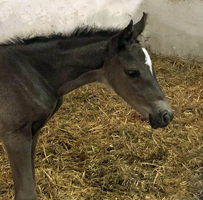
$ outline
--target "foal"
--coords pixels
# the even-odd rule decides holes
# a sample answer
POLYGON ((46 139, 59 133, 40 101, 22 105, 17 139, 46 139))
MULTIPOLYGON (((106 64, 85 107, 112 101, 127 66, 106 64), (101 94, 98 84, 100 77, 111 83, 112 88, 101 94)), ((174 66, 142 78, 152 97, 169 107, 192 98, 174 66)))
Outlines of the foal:
POLYGON ((172 119, 172 111, 157 81, 153 70, 151 61, 148 53, 139 43, 137 39, 144 29, 146 20, 146 14, 144 13, 142 19, 134 25, 132 19, 126 28, 122 30, 82 29, 78 29, 69 36, 57 35, 38 37, 27 39, 18 39, 5 44, 0 45, 0 91, 1 95, 0 100, 0 137, 7 151, 13 176, 15 189, 15 200, 36 200, 34 161, 35 150, 39 131, 54 114, 62 104, 62 97, 67 93, 85 84, 96 81, 104 83, 111 87, 114 91, 142 115, 148 119, 152 128, 166 127, 172 119))

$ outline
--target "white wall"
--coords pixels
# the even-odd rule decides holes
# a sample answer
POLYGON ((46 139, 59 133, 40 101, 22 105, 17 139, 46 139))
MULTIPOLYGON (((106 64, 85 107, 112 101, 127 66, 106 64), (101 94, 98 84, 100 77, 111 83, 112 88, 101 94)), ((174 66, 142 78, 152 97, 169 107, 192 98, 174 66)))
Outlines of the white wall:
POLYGON ((149 16, 148 24, 141 40, 143 41, 145 45, 150 47, 153 52, 160 53, 167 55, 173 55, 185 58, 203 60, 203 4, 203 0, 192 0, 188 1, 182 0, 82 0, 10 0, 0 0, 0 42, 15 36, 39 35, 40 34, 56 31, 69 32, 79 25, 96 25, 104 27, 123 27, 128 24, 129 20, 132 18, 136 21, 140 19, 143 11, 148 12, 149 16))
POLYGON ((21 34, 26 35, 31 33, 35 35, 43 32, 58 31, 69 31, 73 29, 79 25, 95 25, 107 27, 112 26, 121 27, 125 24, 127 24, 131 17, 128 15, 134 15, 137 11, 142 0, 82 0, 15 0, 0 0, 0 41, 8 38, 12 36, 21 34))
POLYGON ((149 37, 145 45, 149 45, 152 51, 168 55, 172 55, 180 57, 187 59, 194 59, 203 61, 203 1, 201 0, 163 0, 145 0, 140 6, 139 10, 144 10, 150 14, 148 22, 149 25, 144 34, 146 39, 149 37))

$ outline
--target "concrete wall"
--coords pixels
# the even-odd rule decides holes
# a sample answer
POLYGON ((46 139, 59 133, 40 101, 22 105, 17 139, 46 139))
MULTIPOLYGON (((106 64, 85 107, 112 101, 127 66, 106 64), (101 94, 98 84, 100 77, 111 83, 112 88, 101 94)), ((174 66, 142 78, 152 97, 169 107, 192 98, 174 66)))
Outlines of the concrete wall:
POLYGON ((145 44, 150 46, 151 50, 157 53, 161 53, 167 55, 171 55, 181 57, 187 59, 194 59, 203 61, 203 0, 188 0, 190 1, 182 0, 146 0, 140 5, 139 10, 144 10, 150 14, 148 22, 148 26, 144 34, 146 40, 145 44))
POLYGON ((144 11, 149 13, 148 25, 141 39, 146 47, 148 45, 153 52, 169 55, 177 56, 188 59, 192 59, 203 60, 203 11, 202 13, 203 4, 203 0, 191 0, 189 1, 183 0, 114 0, 44 0, 0 0, 0 42, 15 36, 37 35, 54 31, 69 32, 79 25, 95 25, 106 27, 123 27, 128 24, 129 21, 132 17, 136 22, 142 16, 142 12, 144 11))

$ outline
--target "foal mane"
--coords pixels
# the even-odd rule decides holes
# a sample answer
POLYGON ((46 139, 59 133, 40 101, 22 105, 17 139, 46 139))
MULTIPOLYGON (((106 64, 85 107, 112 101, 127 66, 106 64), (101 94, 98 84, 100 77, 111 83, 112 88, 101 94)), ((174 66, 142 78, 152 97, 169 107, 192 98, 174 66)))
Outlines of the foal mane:
POLYGON ((98 37, 110 37, 116 34, 120 31, 120 29, 114 28, 109 28, 105 29, 101 28, 95 28, 87 26, 88 27, 77 27, 73 32, 68 34, 60 33, 53 33, 45 35, 35 36, 33 37, 29 36, 24 38, 19 37, 15 37, 8 40, 4 43, 0 44, 2 46, 21 45, 27 45, 35 43, 44 43, 57 40, 64 40, 68 38, 83 37, 89 37, 93 36, 98 37))

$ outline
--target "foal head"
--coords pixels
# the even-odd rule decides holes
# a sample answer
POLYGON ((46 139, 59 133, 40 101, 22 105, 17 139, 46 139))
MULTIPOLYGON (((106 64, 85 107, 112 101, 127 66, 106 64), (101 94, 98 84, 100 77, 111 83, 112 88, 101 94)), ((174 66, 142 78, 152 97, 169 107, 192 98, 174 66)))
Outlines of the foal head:
POLYGON ((104 81, 120 96, 130 105, 135 109, 143 116, 149 120, 150 124, 154 129, 167 126, 173 118, 172 110, 166 99, 164 94, 161 89, 158 83, 153 69, 151 60, 149 55, 146 49, 141 46, 137 40, 137 38, 141 33, 144 29, 146 20, 146 15, 144 12, 142 19, 138 23, 134 25, 132 20, 126 28, 110 39, 107 46, 108 57, 106 62, 103 68, 104 72, 104 81))

